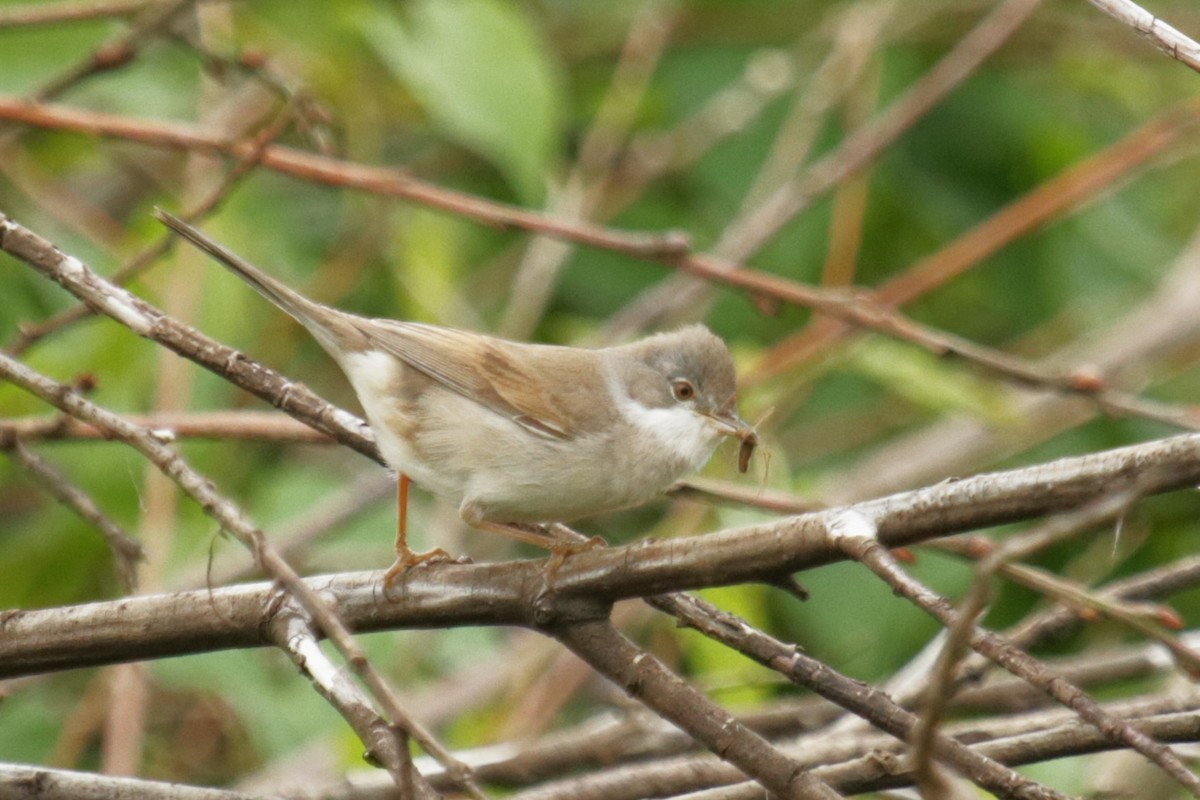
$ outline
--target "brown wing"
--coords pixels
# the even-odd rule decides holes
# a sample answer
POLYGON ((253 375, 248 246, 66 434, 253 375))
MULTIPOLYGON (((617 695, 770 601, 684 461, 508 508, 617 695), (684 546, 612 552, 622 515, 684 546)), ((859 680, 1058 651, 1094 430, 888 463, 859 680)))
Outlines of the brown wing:
POLYGON ((523 366, 513 352, 525 346, 467 332, 427 325, 386 320, 371 320, 371 326, 364 326, 363 331, 374 344, 434 380, 489 409, 522 425, 538 435, 559 439, 570 439, 575 433, 553 389, 523 366))

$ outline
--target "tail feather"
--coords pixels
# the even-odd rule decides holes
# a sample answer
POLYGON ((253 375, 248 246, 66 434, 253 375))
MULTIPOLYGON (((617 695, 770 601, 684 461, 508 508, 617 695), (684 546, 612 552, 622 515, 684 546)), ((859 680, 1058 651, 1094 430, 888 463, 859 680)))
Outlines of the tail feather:
POLYGON ((280 281, 262 271, 186 222, 160 209, 155 209, 154 214, 162 223, 223 265, 271 302, 303 325, 334 357, 339 357, 345 348, 337 329, 345 326, 335 324, 343 314, 306 298, 280 281))

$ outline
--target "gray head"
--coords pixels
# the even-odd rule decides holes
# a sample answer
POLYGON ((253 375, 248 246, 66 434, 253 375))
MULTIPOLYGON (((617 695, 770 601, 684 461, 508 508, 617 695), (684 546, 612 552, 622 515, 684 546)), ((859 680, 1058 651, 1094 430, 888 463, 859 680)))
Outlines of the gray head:
POLYGON ((638 367, 628 376, 630 396, 643 405, 653 408, 686 406, 705 416, 711 415, 732 423, 740 423, 736 415, 736 376, 733 359, 725 343, 704 326, 696 324, 668 333, 658 334, 621 348, 631 356, 638 367))
POLYGON ((757 442, 757 435, 751 427, 736 415, 736 377, 733 360, 724 342, 702 325, 693 325, 671 333, 659 334, 612 351, 620 379, 614 398, 626 420, 662 447, 651 451, 660 457, 662 476, 667 482, 686 472, 703 466, 721 436, 737 437, 743 444, 738 468, 743 470, 757 442))

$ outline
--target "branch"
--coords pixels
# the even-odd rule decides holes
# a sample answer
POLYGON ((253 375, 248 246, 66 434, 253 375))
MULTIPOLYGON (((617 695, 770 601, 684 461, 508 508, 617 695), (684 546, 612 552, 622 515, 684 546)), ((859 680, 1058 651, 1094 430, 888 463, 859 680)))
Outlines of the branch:
POLYGON ((414 769, 407 747, 407 737, 397 737, 394 730, 376 712, 359 687, 340 669, 333 664, 320 647, 316 631, 301 607, 285 602, 284 607, 272 615, 269 624, 271 636, 277 645, 286 652, 298 668, 309 677, 316 691, 330 703, 348 723, 366 746, 373 759, 383 764, 400 764, 400 775, 393 774, 394 784, 401 791, 401 797, 428 800, 437 796, 425 778, 414 769))
POLYGON ((0 789, 4 789, 7 796, 40 800, 78 800, 82 798, 119 798, 123 800, 260 800, 260 798, 234 791, 193 787, 182 784, 103 775, 43 767, 0 763, 0 789))
POLYGON ((1159 403, 1108 387, 1102 378, 1084 370, 1062 372, 1045 368, 1021 358, 977 344, 967 339, 918 323, 868 296, 822 289, 766 273, 745 269, 711 256, 694 255, 678 259, 675 264, 679 269, 711 281, 745 289, 752 295, 766 297, 815 310, 846 323, 914 343, 939 356, 955 356, 1016 383, 1089 399, 1106 412, 1137 416, 1187 428, 1200 428, 1200 413, 1194 408, 1159 403))
POLYGON ((0 28, 46 25, 51 25, 67 22, 88 21, 100 18, 132 15, 156 4, 154 0, 61 0, 60 2, 48 3, 44 2, 4 6, 0 11, 0 28))
POLYGON ((1115 19, 1132 28, 1140 35, 1148 40, 1158 49, 1200 73, 1200 44, 1179 31, 1130 0, 1088 0, 1095 6, 1115 19))
MULTIPOLYGON (((1200 104, 1190 99, 1145 123, 1110 146, 1065 169, 1009 203, 933 253, 923 257, 874 289, 871 296, 879 305, 888 308, 907 305, 985 261, 1013 240, 1081 207, 1186 139, 1200 122, 1200 104)), ((811 326, 776 343, 761 357, 750 382, 760 382, 794 367, 846 333, 849 319, 811 326)))
MULTIPOLYGON (((903 742, 908 741, 918 728, 918 718, 898 705, 885 694, 846 677, 813 658, 806 656, 796 647, 777 640, 733 615, 722 612, 702 600, 684 594, 649 598, 652 605, 676 617, 683 623, 763 664, 854 713, 903 742)), ((1042 787, 943 734, 930 736, 930 748, 940 758, 998 797, 1028 800, 1044 800, 1064 797, 1053 790, 1042 787)))
POLYGON ((74 257, 66 256, 51 243, 0 213, 0 249, 23 261, 59 284, 94 309, 114 319, 139 335, 156 342, 206 368, 230 382, 254 394, 357 451, 381 463, 370 428, 355 416, 324 401, 302 385, 289 380, 265 366, 179 322, 126 290, 105 280, 74 257))
MULTIPOLYGON (((692 756, 668 760, 624 765, 588 775, 559 779, 513 795, 513 800, 641 800, 650 788, 660 797, 692 791, 688 800, 762 800, 762 787, 748 783, 730 785, 732 770, 708 757, 692 756), (694 791, 705 784, 721 787, 710 792, 694 791)), ((955 739, 972 742, 972 751, 1010 767, 1113 749, 1114 745, 1095 729, 1070 719, 1070 711, 1009 716, 1001 720, 974 720, 949 726, 947 734, 955 739)), ((882 735, 841 735, 824 730, 790 744, 788 749, 822 778, 844 793, 860 793, 912 786, 912 775, 902 759, 903 744, 882 735)), ((1117 703, 1105 707, 1110 713, 1132 719, 1162 741, 1191 742, 1200 734, 1200 717, 1196 717, 1197 698, 1193 691, 1182 697, 1175 692, 1141 701, 1117 703)), ((351 797, 345 793, 330 792, 329 800, 351 797)), ((485 764, 479 770, 494 777, 493 768, 485 764)), ((362 786, 380 783, 377 778, 362 786)))
POLYGON ((651 708, 659 715, 687 731, 714 753, 733 764, 775 795, 784 798, 835 798, 840 797, 790 757, 785 755, 670 671, 655 657, 639 649, 617 631, 607 619, 551 624, 549 632, 597 671, 651 708))
MULTIPOLYGON (((235 505, 217 493, 212 484, 150 431, 136 426, 88 401, 70 387, 54 382, 5 355, 0 355, 0 376, 66 413, 82 418, 105 429, 115 438, 134 448, 159 470, 173 481, 225 530, 232 534, 250 550, 259 566, 286 590, 332 641, 354 671, 366 684, 390 719, 389 732, 409 734, 453 772, 464 777, 464 785, 476 799, 483 797, 463 766, 454 761, 434 737, 402 710, 394 692, 369 661, 343 621, 325 599, 312 590, 268 542, 262 534, 235 505)), ((371 751, 402 787, 410 780, 410 768, 395 758, 397 751, 371 751)), ((272 607, 269 596, 258 609, 258 615, 270 618, 272 607)))
POLYGON ((6 451, 13 461, 22 466, 32 478, 63 505, 70 509, 100 532, 112 553, 118 576, 126 592, 133 593, 137 585, 135 563, 144 558, 143 548, 133 537, 101 510, 97 503, 56 468, 26 448, 20 439, 8 437, 0 426, 0 451, 6 451))
MULTIPOLYGON (((170 27, 180 16, 193 7, 197 0, 169 0, 165 2, 151 4, 125 31, 105 41, 88 56, 59 73, 34 94, 38 100, 49 100, 62 94, 72 87, 95 75, 120 68, 132 62, 144 48, 154 42, 162 31, 170 27)), ((0 135, 0 149, 5 147, 13 141, 6 130, 5 135, 0 135)))
MULTIPOLYGON (((150 429, 165 440, 191 439, 229 439, 283 443, 330 444, 334 441, 331 437, 289 416, 271 411, 243 410, 242 411, 162 412, 125 415, 125 419, 136 425, 150 429)), ((34 440, 59 441, 104 439, 104 431, 68 416, 32 416, 0 420, 0 437, 13 436, 27 443, 34 440)))
MULTIPOLYGON (((1188 434, 1134 446, 948 482, 863 503, 700 536, 666 540, 647 539, 628 545, 571 554, 553 575, 554 593, 607 601, 752 581, 775 583, 785 576, 847 557, 824 535, 830 520, 851 510, 877 522, 882 545, 895 548, 976 528, 1011 522, 1074 508, 1128 484, 1129 476, 1153 472, 1154 484, 1144 487, 1148 495, 1200 484, 1200 434, 1188 434)), ((259 615, 272 587, 259 583, 213 590, 137 597, 57 609, 9 611, 0 622, 0 677, 235 647, 254 647, 269 644, 259 627, 259 615)), ((380 596, 381 572, 349 573, 307 579, 312 589, 330 597, 342 619, 356 631, 456 625, 535 625, 540 588, 545 584, 545 559, 491 564, 439 564, 408 572, 384 603, 380 596)), ((1185 574, 1172 575, 1167 585, 1176 589, 1200 582, 1200 556, 1185 574)))
MULTIPOLYGON (((979 653, 1005 669, 1041 689, 1065 706, 1074 709, 1082 719, 1116 742, 1127 745, 1158 765, 1194 796, 1200 797, 1200 781, 1169 748, 1153 739, 1126 721, 1111 716, 1085 692, 1049 670, 1044 665, 1004 637, 972 624, 967 629, 966 642, 979 653)), ((949 629, 959 624, 958 615, 948 601, 908 576, 876 539, 871 519, 850 513, 829 528, 830 538, 849 555, 880 577, 900 595, 908 599, 949 629)))
POLYGON ((243 160, 257 158, 259 166, 315 183, 340 188, 352 188, 383 196, 405 198, 498 228, 514 227, 634 256, 656 258, 686 252, 690 247, 685 235, 677 232, 660 235, 618 231, 588 222, 554 217, 431 184, 401 170, 362 164, 306 152, 281 145, 260 146, 248 139, 229 139, 196 126, 180 123, 157 122, 0 96, 0 119, 50 129, 117 138, 158 147, 224 155, 243 160))
MULTIPOLYGON (((560 796, 619 800, 626 797, 641 800, 651 788, 664 797, 710 786, 727 785, 739 779, 736 770, 703 754, 689 753, 693 741, 683 733, 661 724, 645 724, 636 716, 605 713, 564 730, 506 748, 485 747, 460 755, 474 765, 478 777, 492 784, 515 787, 561 778, 555 791, 572 781, 578 795, 565 792, 560 796), (585 769, 598 770, 586 776, 574 775, 585 769)), ((788 748, 807 765, 815 767, 885 748, 897 749, 897 740, 885 733, 864 735, 857 729, 827 727, 843 716, 840 708, 816 696, 776 703, 739 717, 747 726, 774 741, 788 740, 788 748)), ((954 699, 954 708, 967 711, 971 719, 946 726, 946 736, 975 745, 997 738, 1026 736, 1072 722, 1073 713, 1058 708, 1030 713, 1050 700, 1020 679, 1010 677, 977 689, 967 689, 954 699), (980 714, 999 711, 1002 716, 986 720, 980 714)), ((1096 655, 1092 654, 1054 662, 1054 669, 1078 683, 1112 682, 1165 676, 1172 664, 1161 648, 1145 645, 1096 655)), ((1107 705, 1109 712, 1129 719, 1193 711, 1198 698, 1195 692, 1171 688, 1160 694, 1107 705)), ((448 786, 434 768, 427 773, 436 787, 448 786)), ((366 781, 387 786, 383 776, 363 777, 366 781)), ((1041 760, 1039 753, 1026 756, 1022 763, 1041 760)), ((862 692, 862 683, 850 681, 856 691, 862 692)))
POLYGON ((1026 557, 1052 544, 1125 514, 1131 505, 1142 496, 1136 479, 1133 485, 1098 498, 1072 511, 1052 518, 1034 529, 1009 538, 978 562, 973 585, 955 612, 956 619, 948 629, 946 639, 923 692, 921 723, 912 739, 914 768, 919 784, 938 779, 930 768, 936 732, 951 698, 959 687, 956 676, 960 664, 967 652, 977 619, 984 611, 989 601, 993 577, 1005 566, 1018 559, 1026 557))

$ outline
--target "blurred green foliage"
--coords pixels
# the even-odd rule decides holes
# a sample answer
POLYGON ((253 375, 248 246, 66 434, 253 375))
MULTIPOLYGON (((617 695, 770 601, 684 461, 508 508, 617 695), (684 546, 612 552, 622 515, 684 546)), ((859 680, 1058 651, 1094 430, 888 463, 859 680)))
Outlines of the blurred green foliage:
MULTIPOLYGON (((202 120, 254 77, 238 53, 262 56, 272 77, 322 110, 282 137, 291 147, 329 147, 355 161, 401 167, 440 185, 535 209, 552 200, 605 94, 637 4, 479 0, 310 4, 265 0, 206 9, 203 36, 209 59, 171 38, 150 38, 131 64, 75 84, 56 102, 149 120, 202 120)), ((868 288, 893 278, 1011 202, 1197 93, 1200 79, 1086 4, 1049 0, 999 53, 891 145, 869 170, 853 279, 868 288)), ((493 330, 504 313, 527 234, 489 228, 445 212, 302 182, 259 169, 240 181, 204 227, 231 247, 316 298, 361 313, 493 330)), ((939 359, 913 345, 873 336, 827 349, 821 358, 746 391, 744 415, 755 420, 775 408, 765 428, 769 456, 742 482, 804 493, 856 496, 857 468, 905 437, 959 419, 995 432, 996 447, 964 468, 975 472, 1101 449, 1169 434, 1157 422, 1094 419, 1040 436, 1012 387, 965 364, 939 359)), ((919 321, 1032 358, 1093 340, 1152 295, 1195 230, 1199 174, 1194 136, 1068 215, 1017 239, 908 309, 919 321)), ((26 128, 0 164, 0 209, 105 274, 162 234, 148 212, 195 196, 184 155, 60 132, 26 128)), ((772 48, 792 56, 801 93, 854 2, 746 2, 673 5, 674 29, 634 117, 632 139, 673 129, 740 78, 750 58, 772 48)), ((317 737, 334 742, 341 766, 356 767, 359 749, 336 716, 277 653, 240 651, 150 664, 155 689, 186 710, 220 699, 215 725, 243 758, 218 770, 147 757, 148 774, 224 783, 317 737)), ((838 564, 798 577, 813 595, 807 604, 762 586, 714 589, 713 601, 801 644, 809 654, 864 680, 883 680, 916 653, 938 628, 856 565, 838 564)), ((0 458, 0 607, 38 607, 119 596, 109 556, 95 532, 40 492, 8 461, 0 458)), ((133 292, 161 305, 188 284, 196 301, 175 310, 203 331, 298 379, 336 403, 357 407, 339 374, 302 330, 199 257, 175 253, 131 285, 133 292)), ((682 169, 662 175, 608 222, 617 228, 686 231, 700 248, 711 248, 737 215, 794 99, 786 92, 682 169)), ((271 534, 362 473, 361 458, 327 448, 185 440, 181 451, 271 534)), ((62 381, 92 374, 97 403, 132 414, 152 411, 161 362, 156 348, 103 318, 57 332, 24 355, 29 364, 62 381)), ((535 339, 579 343, 668 273, 665 268, 597 249, 575 248, 558 280, 535 339)), ((909 19, 868 51, 868 78, 847 93, 881 109, 937 63, 991 3, 916 3, 909 19)), ((0 760, 49 762, 98 675, 90 671, 49 677, 0 701, 0 760)), ((0 94, 30 95, 129 26, 108 21, 0 29, 0 94)), ((1124 562, 1072 544, 1043 554, 1042 566, 1091 581, 1152 567, 1197 550, 1196 498, 1179 495, 1145 504, 1140 523, 1149 532, 1124 562)), ((507 631, 451 632, 367 637, 372 654, 414 694, 476 662, 506 659, 507 631)), ((120 444, 65 442, 36 446, 131 531, 145 522, 145 465, 120 444)), ((740 292, 719 290, 704 317, 750 371, 767 348, 803 328, 812 315, 794 307, 763 310, 740 292)), ((829 254, 835 202, 828 194, 789 223, 748 262, 754 268, 817 284, 829 254)), ((743 660, 691 634, 677 637, 676 663, 732 705, 753 705, 793 691, 743 660)), ((620 542, 645 534, 695 533, 770 518, 766 513, 666 502, 586 522, 585 529, 620 542)), ((390 561, 391 510, 385 503, 332 532, 304 558, 309 572, 383 567, 390 561)), ((18 329, 72 305, 62 291, 13 259, 0 255, 0 345, 15 340, 18 329)), ((441 725, 453 745, 486 744, 521 722, 523 690, 558 676, 548 657, 469 714, 441 725)), ((236 546, 218 539, 212 523, 185 500, 174 517, 161 587, 236 546)), ((1200 380, 1195 343, 1179 352, 1146 354, 1150 395, 1190 403, 1200 380)), ((188 409, 260 408, 239 391, 191 367, 188 409)), ((914 572, 939 590, 957 597, 970 582, 969 568, 944 554, 921 553, 914 572)), ((1004 586, 988 619, 1005 625, 1045 602, 1026 589, 1004 586)), ((835 149, 850 124, 841 104, 819 124, 814 157, 835 149)), ((421 495, 412 514, 421 533, 453 528, 453 516, 421 495)), ((38 401, 0 385, 0 416, 46 415, 38 401)), ((503 557, 504 545, 470 532, 451 546, 478 559, 503 557)), ((1103 623, 1057 648, 1065 653, 1132 634, 1103 623)), ((1200 32, 1200 12, 1186 0, 1154 9, 1182 29, 1200 32)), ((583 692, 549 721, 583 718, 595 693, 583 692)), ((706 474, 736 480, 733 454, 721 451, 706 474)), ((1200 595, 1190 591, 1175 602, 1187 621, 1200 614, 1200 595)), ((667 624, 654 618, 639 629, 647 642, 667 624)), ((150 737, 164 748, 173 730, 166 721, 150 737)), ((75 766, 95 767, 94 745, 75 766)))

